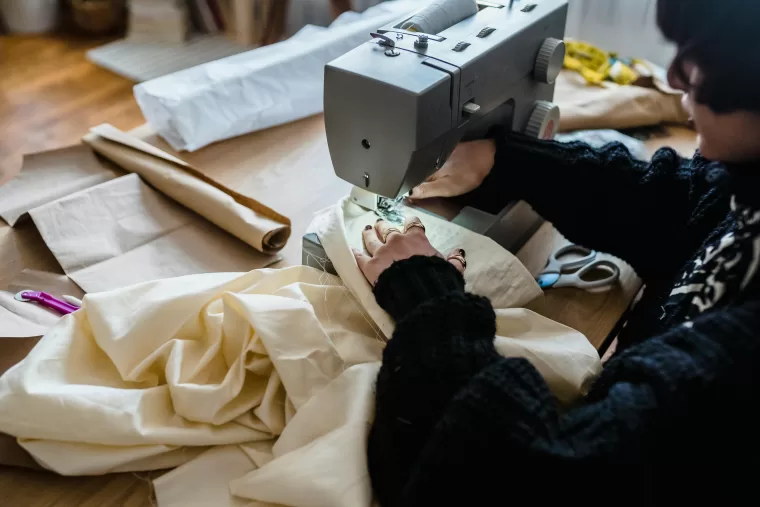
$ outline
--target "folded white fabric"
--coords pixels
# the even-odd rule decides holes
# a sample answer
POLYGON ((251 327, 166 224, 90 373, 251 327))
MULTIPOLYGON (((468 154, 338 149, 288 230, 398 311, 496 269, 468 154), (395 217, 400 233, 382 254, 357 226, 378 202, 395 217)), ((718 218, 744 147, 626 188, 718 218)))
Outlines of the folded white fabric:
POLYGON ((475 0, 433 0, 429 5, 402 24, 402 28, 413 31, 431 34, 438 34, 443 31, 461 21, 478 13, 478 6, 475 0))
POLYGON ((368 40, 370 32, 422 6, 426 0, 396 0, 379 4, 354 17, 347 17, 351 22, 343 20, 328 28, 308 26, 288 40, 138 84, 134 89, 136 99, 148 123, 177 151, 194 151, 214 142, 282 124, 319 113, 323 110, 323 80, 325 64, 368 40))
MULTIPOLYGON (((206 274, 149 282, 119 290, 85 296, 83 309, 60 320, 23 361, 0 377, 0 431, 18 437, 21 445, 43 466, 62 474, 89 474, 179 467, 154 482, 159 506, 218 506, 369 507, 373 500, 366 464, 366 439, 373 416, 373 388, 385 340, 371 314, 352 293, 366 291, 348 247, 342 207, 323 215, 334 222, 322 225, 320 238, 330 251, 343 250, 332 259, 338 271, 352 277, 350 292, 339 278, 305 267, 255 271, 245 274, 206 274)), ((543 374, 554 393, 562 400, 575 399, 601 368, 597 353, 582 334, 520 308, 497 307, 497 350, 503 355, 527 357, 543 374)), ((530 287, 525 272, 515 268, 505 286, 530 287)), ((472 283, 473 288, 485 287, 495 295, 498 287, 472 283)), ((492 264, 505 258, 484 258, 477 263, 492 264)))

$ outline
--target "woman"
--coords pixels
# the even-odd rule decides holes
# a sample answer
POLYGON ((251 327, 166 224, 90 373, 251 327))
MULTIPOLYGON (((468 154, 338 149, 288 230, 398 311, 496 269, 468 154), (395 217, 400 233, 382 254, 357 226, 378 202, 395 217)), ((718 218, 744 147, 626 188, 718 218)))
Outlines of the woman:
POLYGON ((462 144, 444 169, 412 193, 414 198, 458 195, 475 189, 478 199, 497 208, 508 199, 523 198, 572 241, 616 255, 632 265, 647 287, 621 335, 617 352, 580 405, 561 411, 541 377, 526 359, 500 357, 493 348, 494 314, 488 300, 464 292, 465 251, 445 259, 429 245, 423 230, 411 221, 403 232, 393 232, 382 222, 364 234, 368 254, 356 254, 360 267, 373 284, 377 300, 398 323, 386 350, 377 382, 376 418, 369 437, 369 468, 376 494, 384 507, 428 505, 505 505, 508 499, 592 498, 597 480, 617 488, 619 498, 654 503, 720 493, 722 499, 754 490, 754 482, 731 468, 737 458, 743 465, 760 459, 760 422, 756 405, 760 398, 760 84, 759 2, 748 0, 659 0, 658 23, 665 36, 678 45, 679 53, 668 73, 672 85, 687 92, 685 103, 699 133, 699 152, 691 161, 680 158, 671 148, 658 151, 649 164, 635 161, 620 143, 597 150, 576 142, 568 145, 494 133, 493 139, 462 144), (577 464, 640 463, 622 474, 612 467, 581 467, 577 464), (661 467, 678 463, 698 465, 686 471, 661 467))

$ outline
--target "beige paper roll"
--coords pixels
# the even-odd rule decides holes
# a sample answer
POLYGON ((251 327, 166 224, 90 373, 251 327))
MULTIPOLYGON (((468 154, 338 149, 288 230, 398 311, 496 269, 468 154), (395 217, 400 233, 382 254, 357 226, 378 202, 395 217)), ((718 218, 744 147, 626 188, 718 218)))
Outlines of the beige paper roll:
POLYGON ((289 219, 254 200, 214 182, 185 162, 109 125, 101 125, 92 129, 83 139, 93 150, 123 169, 140 175, 143 180, 164 194, 197 213, 261 252, 273 253, 282 249, 289 238, 291 231, 289 219))

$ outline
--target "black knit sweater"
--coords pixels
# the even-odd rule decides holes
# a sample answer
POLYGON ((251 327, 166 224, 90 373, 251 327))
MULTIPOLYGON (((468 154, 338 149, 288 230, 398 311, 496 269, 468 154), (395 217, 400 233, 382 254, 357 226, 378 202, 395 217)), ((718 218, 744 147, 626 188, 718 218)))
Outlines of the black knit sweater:
POLYGON ((376 418, 369 437, 368 460, 373 486, 383 506, 474 506, 594 498, 594 484, 615 484, 625 504, 635 500, 642 505, 707 498, 717 492, 722 500, 754 490, 754 481, 733 469, 760 460, 760 278, 760 165, 728 168, 698 156, 687 161, 668 148, 658 151, 650 163, 637 162, 620 143, 596 151, 580 143, 564 144, 503 136, 498 144, 495 168, 474 197, 497 208, 509 199, 523 198, 573 242, 618 256, 631 264, 647 286, 620 337, 618 350, 583 401, 573 408, 560 408, 540 375, 526 359, 500 357, 494 349, 495 317, 489 300, 466 293, 461 275, 442 259, 416 257, 395 264, 378 279, 375 297, 398 323, 386 350, 376 387, 376 418), (622 472, 613 467, 583 467, 578 465, 639 464, 622 472))

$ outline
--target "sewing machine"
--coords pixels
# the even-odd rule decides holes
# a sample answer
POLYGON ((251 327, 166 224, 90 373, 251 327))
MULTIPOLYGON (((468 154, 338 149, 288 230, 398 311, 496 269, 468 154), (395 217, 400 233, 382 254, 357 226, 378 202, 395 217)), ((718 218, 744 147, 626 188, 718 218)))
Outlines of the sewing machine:
MULTIPOLYGON (((401 29, 408 17, 376 30, 371 40, 328 64, 325 69, 325 123, 330 154, 336 175, 354 185, 350 199, 367 209, 376 210, 386 199, 397 200, 441 167, 459 142, 481 138, 496 124, 533 137, 551 139, 559 127, 559 109, 553 102, 554 82, 562 67, 565 51, 563 41, 568 5, 568 0, 478 1, 477 13, 437 33, 422 33, 401 29)), ((475 201, 464 207, 453 222, 490 237, 514 253, 528 240, 541 224, 541 218, 524 203, 511 203, 496 215, 479 210, 475 201)), ((325 258, 314 235, 304 237, 304 263, 309 264, 308 258, 325 258)))

